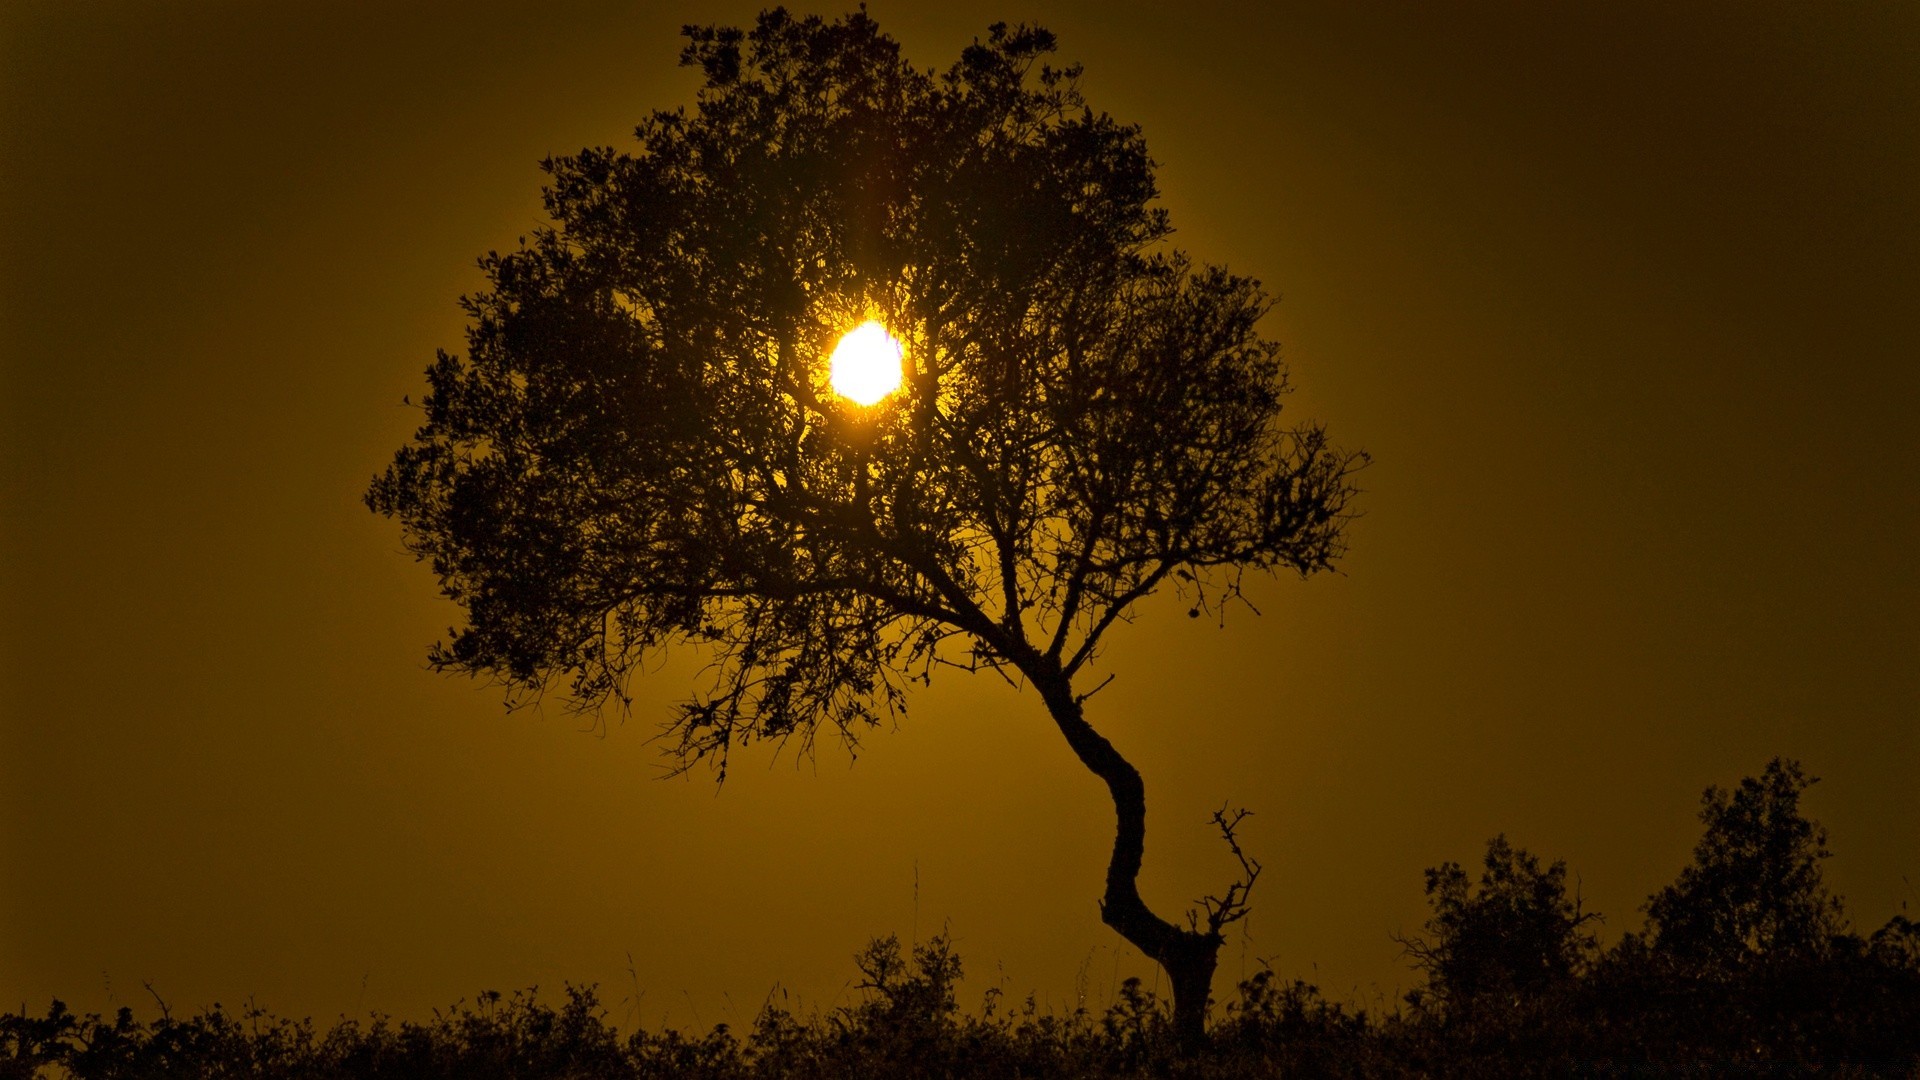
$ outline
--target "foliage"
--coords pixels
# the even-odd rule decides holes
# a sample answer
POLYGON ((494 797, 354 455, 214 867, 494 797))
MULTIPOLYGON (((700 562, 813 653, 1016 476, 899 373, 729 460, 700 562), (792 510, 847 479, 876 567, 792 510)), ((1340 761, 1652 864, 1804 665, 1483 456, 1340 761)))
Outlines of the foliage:
POLYGON ((1557 861, 1543 869, 1535 856, 1510 844, 1502 834, 1489 841, 1477 888, 1459 864, 1451 861, 1425 871, 1427 899, 1433 913, 1426 926, 1427 935, 1402 942, 1415 964, 1428 977, 1425 991, 1415 991, 1415 1007, 1434 1006, 1456 1016, 1486 1008, 1511 1009, 1521 1001, 1563 987, 1579 974, 1598 947, 1587 925, 1600 917, 1583 911, 1578 896, 1567 896, 1565 861, 1557 861))
MULTIPOLYGON (((954 994, 962 965, 942 936, 903 952, 896 937, 876 939, 857 955, 865 1000, 803 1021, 770 1000, 742 1039, 722 1023, 701 1037, 668 1030, 622 1037, 606 1024, 606 1012, 591 989, 569 988, 558 1010, 530 991, 506 996, 491 992, 438 1014, 427 1024, 347 1021, 320 1035, 310 1021, 288 1021, 251 1008, 237 1020, 217 1006, 197 1018, 139 1023, 124 1009, 111 1024, 97 1016, 77 1017, 56 1001, 46 1018, 0 1016, 0 1077, 70 1076, 102 1080, 243 1076, 271 1080, 347 1080, 351 1078, 451 1078, 748 1080, 752 1078, 1033 1077, 1255 1076, 1257 1027, 1270 1022, 1301 1031, 1303 1018, 1340 1010, 1318 1003, 1314 990, 1297 984, 1281 994, 1267 993, 1271 972, 1257 978, 1234 1029, 1244 1046, 1224 1046, 1200 1062, 1179 1059, 1163 1004, 1134 978, 1098 1020, 1081 1010, 1064 1017, 1043 1013, 1031 999, 1014 1012, 999 1011, 992 994, 980 1016, 963 1015, 954 994)), ((1348 1019, 1343 1024, 1349 1041, 1365 1027, 1348 1019)))
POLYGON ((1609 1039, 1669 1058, 1809 1063, 1837 1060, 1913 1061, 1920 1048, 1920 950, 1915 950, 1912 923, 1898 914, 1866 941, 1849 932, 1843 905, 1824 884, 1820 864, 1828 856, 1826 830, 1801 812, 1801 797, 1814 782, 1796 761, 1775 758, 1758 777, 1744 778, 1735 789, 1708 788, 1702 798, 1703 835, 1678 878, 1648 900, 1646 931, 1628 935, 1596 965, 1586 988, 1591 1005, 1605 1019, 1609 1039))
POLYGON ((1818 779, 1806 776, 1798 763, 1775 758, 1758 778, 1746 778, 1732 791, 1709 787, 1703 797, 1700 818, 1707 830, 1694 850, 1694 859, 1677 880, 1654 896, 1646 907, 1653 953, 1705 974, 1727 977, 1752 964, 1819 956, 1845 927, 1839 899, 1830 896, 1823 883, 1819 863, 1828 857, 1825 828, 1800 814, 1800 796, 1818 779))
POLYGON ((1904 1075, 1920 1065, 1920 945, 1913 924, 1899 915, 1865 941, 1847 932, 1843 908, 1822 883, 1819 864, 1826 855, 1826 830, 1801 812, 1800 796, 1813 782, 1796 762, 1778 759, 1731 791, 1710 786, 1702 798, 1704 831, 1690 864, 1647 903, 1648 926, 1601 953, 1581 927, 1588 917, 1564 894, 1564 864, 1547 867, 1498 838, 1491 840, 1478 892, 1455 863, 1427 872, 1431 935, 1408 948, 1428 983, 1414 993, 1412 1021, 1392 1027, 1405 1061, 1443 1062, 1448 1075, 1507 1075, 1520 1063, 1544 1076, 1598 1067, 1632 1070, 1680 1065, 1811 1068, 1846 1063, 1904 1075))
POLYGON ((681 641, 712 649, 715 678, 675 721, 682 760, 724 758, 742 740, 811 738, 822 721, 850 737, 904 706, 903 689, 941 664, 1048 669, 1070 680, 1133 602, 1170 583, 1204 606, 1236 593, 1244 569, 1323 570, 1338 553, 1355 456, 1332 449, 1320 428, 1279 422, 1286 381, 1277 346, 1254 331, 1269 302, 1255 281, 1193 263, 1162 243, 1171 231, 1140 131, 1087 108, 1071 68, 1044 63, 1055 42, 1044 29, 997 26, 940 76, 914 69, 863 12, 829 22, 774 10, 749 31, 691 27, 683 61, 706 75, 695 112, 657 112, 638 127, 636 150, 591 149, 546 161, 549 225, 515 251, 481 260, 491 288, 464 301, 471 319, 467 355, 442 354, 430 371, 424 425, 367 492, 370 507, 396 518, 467 619, 431 656, 437 668, 492 677, 525 694, 559 684, 583 707, 618 697, 650 649, 681 641), (822 363, 840 332, 871 316, 904 342, 909 377, 898 395, 869 410, 833 396, 822 363))

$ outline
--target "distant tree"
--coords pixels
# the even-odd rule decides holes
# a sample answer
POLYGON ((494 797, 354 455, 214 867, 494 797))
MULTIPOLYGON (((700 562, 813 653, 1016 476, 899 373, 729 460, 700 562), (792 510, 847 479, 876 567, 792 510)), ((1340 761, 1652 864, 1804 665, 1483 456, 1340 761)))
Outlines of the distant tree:
POLYGON ((1459 863, 1449 862, 1425 871, 1427 901, 1433 913, 1425 925, 1426 935, 1403 941, 1408 954, 1428 978, 1426 991, 1449 1016, 1460 1016, 1486 1004, 1502 1009, 1571 981, 1594 954, 1598 943, 1587 926, 1601 916, 1583 911, 1579 896, 1567 894, 1564 860, 1542 868, 1537 857, 1499 836, 1489 841, 1477 887, 1459 863))
POLYGON ((657 112, 637 128, 637 150, 591 149, 545 162, 550 227, 481 263, 491 288, 463 301, 471 319, 466 356, 441 354, 430 370, 424 424, 366 495, 371 509, 395 517, 466 618, 430 655, 435 668, 500 680, 513 702, 557 688, 579 708, 626 701, 629 675, 657 648, 675 643, 709 650, 712 678, 670 723, 679 764, 725 763, 734 746, 765 739, 811 749, 821 724, 848 739, 905 708, 904 689, 942 665, 989 670, 1033 687, 1076 756, 1109 787, 1118 820, 1101 909, 1104 921, 1169 972, 1182 1038, 1200 1034, 1223 926, 1242 915, 1256 864, 1242 856, 1243 878, 1179 925, 1152 912, 1137 892, 1147 812, 1141 774, 1086 718, 1087 673, 1107 632, 1156 589, 1176 589, 1197 616, 1237 597, 1245 571, 1326 570, 1341 552, 1358 455, 1336 449, 1318 426, 1283 423, 1284 365, 1255 327, 1271 303, 1256 282, 1172 251, 1142 133, 1085 106, 1072 68, 1044 64, 1055 40, 1043 29, 997 25, 942 75, 915 70, 863 12, 826 22, 771 10, 750 30, 690 27, 683 62, 705 73, 696 111, 657 112), (895 395, 865 407, 831 393, 823 360, 842 332, 873 318, 904 344, 905 382, 895 395))
POLYGON ((1819 864, 1829 855, 1825 828, 1801 814, 1800 797, 1818 779, 1806 775, 1798 762, 1774 758, 1759 778, 1745 777, 1733 791, 1710 786, 1704 794, 1700 818, 1706 828, 1690 863, 1673 883, 1652 897, 1647 905, 1649 943, 1654 955, 1703 973, 1733 974, 1755 961, 1804 959, 1822 956, 1846 926, 1841 902, 1827 892, 1819 864))
POLYGON ((1843 1062, 1870 1065, 1872 1075, 1909 1075, 1920 1062, 1920 933, 1900 914, 1866 939, 1849 932, 1845 908, 1823 883, 1820 862, 1828 857, 1826 830, 1804 815, 1800 798, 1815 781, 1795 761, 1777 758, 1732 789, 1707 788, 1699 817, 1705 827, 1690 864, 1647 902, 1647 928, 1627 935, 1600 958, 1587 979, 1582 1012, 1592 1023, 1596 1046, 1618 1057, 1651 1061, 1687 1061, 1839 1067, 1843 1062))

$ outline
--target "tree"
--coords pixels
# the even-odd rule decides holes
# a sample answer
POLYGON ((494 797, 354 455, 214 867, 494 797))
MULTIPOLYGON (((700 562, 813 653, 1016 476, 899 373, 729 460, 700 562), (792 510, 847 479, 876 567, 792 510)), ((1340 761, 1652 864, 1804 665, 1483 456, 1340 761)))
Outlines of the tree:
POLYGON ((1825 827, 1801 814, 1799 798, 1817 779, 1806 775, 1797 761, 1774 758, 1759 778, 1747 777, 1731 792, 1712 785, 1703 794, 1700 818, 1706 828, 1690 866, 1648 902, 1648 933, 1654 953, 1702 974, 1732 976, 1754 962, 1820 958, 1846 926, 1841 903, 1825 888, 1819 863, 1828 856, 1825 827))
POLYGON ((1416 965, 1427 973, 1429 989, 1452 1017, 1470 1013, 1483 1001, 1508 1010, 1517 999, 1537 996, 1555 987, 1569 984, 1594 954, 1598 943, 1586 925, 1599 919, 1596 913, 1583 912, 1579 897, 1566 894, 1566 864, 1559 860, 1543 869, 1535 855, 1513 846, 1501 835, 1489 841, 1477 890, 1460 864, 1451 861, 1425 871, 1427 899, 1433 914, 1426 924, 1427 935, 1403 943, 1416 965))
POLYGON ((822 724, 848 738, 905 709, 905 688, 946 664, 1032 685, 1075 755, 1109 787, 1118 820, 1102 905, 1103 920, 1169 972, 1183 1038, 1200 1034, 1222 926, 1243 914, 1251 874, 1179 926, 1151 912, 1136 889, 1146 830, 1142 776, 1085 717, 1087 672, 1106 634, 1143 597, 1170 586, 1201 612, 1237 597, 1245 571, 1323 571, 1339 556, 1360 455, 1335 449, 1319 426, 1281 423, 1285 367, 1256 325, 1271 303, 1256 282, 1172 251, 1142 133, 1086 107, 1073 68, 1046 64, 1055 39, 1043 29, 997 25, 941 76, 914 69, 862 11, 831 22, 772 10, 750 30, 689 27, 682 62, 705 73, 695 112, 656 112, 636 129, 637 150, 590 149, 544 162, 549 224, 508 254, 482 258, 490 289, 462 300, 471 318, 466 356, 441 353, 429 371, 424 424, 367 492, 369 507, 395 518, 466 618, 429 656, 435 668, 501 680, 512 703, 558 686, 581 709, 626 702, 628 677, 651 651, 677 642, 711 650, 713 679, 669 723, 678 763, 726 765, 731 750, 756 739, 812 745, 822 724), (872 407, 834 396, 821 359, 851 325, 878 319, 904 346, 904 385, 872 407))
POLYGON ((1909 1072, 1920 1044, 1920 971, 1910 925, 1899 915, 1865 940, 1849 931, 1843 904, 1823 883, 1820 862, 1828 857, 1826 829, 1804 815, 1800 799, 1815 780, 1794 760, 1774 758, 1759 776, 1743 778, 1734 788, 1707 787, 1699 817, 1705 827, 1689 866, 1648 900, 1646 930, 1628 934, 1598 962, 1587 981, 1586 1007, 1608 1039, 1644 1058, 1810 1063, 1837 1068, 1841 1063, 1872 1062, 1871 1068, 1909 1072))

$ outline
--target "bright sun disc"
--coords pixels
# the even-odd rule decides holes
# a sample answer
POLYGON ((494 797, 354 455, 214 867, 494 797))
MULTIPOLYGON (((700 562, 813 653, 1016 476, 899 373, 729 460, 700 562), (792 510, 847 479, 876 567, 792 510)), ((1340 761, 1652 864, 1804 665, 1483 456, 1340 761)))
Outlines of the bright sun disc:
POLYGON ((862 405, 873 405, 898 388, 902 380, 902 346, 878 321, 867 321, 848 332, 835 347, 829 361, 829 382, 838 394, 862 405))

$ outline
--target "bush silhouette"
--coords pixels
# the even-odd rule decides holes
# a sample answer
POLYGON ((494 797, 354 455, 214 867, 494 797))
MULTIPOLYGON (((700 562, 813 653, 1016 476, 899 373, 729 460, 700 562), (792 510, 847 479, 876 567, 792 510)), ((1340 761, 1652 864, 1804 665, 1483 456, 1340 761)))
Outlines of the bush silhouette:
POLYGON ((1707 828, 1688 867, 1647 904, 1649 944, 1654 953, 1700 975, 1725 978, 1755 964, 1821 957, 1846 926, 1840 901, 1827 892, 1819 864, 1828 857, 1826 829, 1800 813, 1800 797, 1818 778, 1808 777, 1797 762, 1775 758, 1758 778, 1747 778, 1731 791, 1710 786, 1703 796, 1700 819, 1707 828))
POLYGON ((1628 935, 1597 964, 1586 987, 1590 1006, 1604 1021, 1606 1039, 1616 1051, 1631 1051, 1643 1059, 1766 1062, 1913 1062, 1920 1053, 1920 949, 1914 949, 1911 924, 1898 915, 1866 941, 1849 932, 1844 906, 1825 885, 1820 863, 1829 856, 1826 829, 1801 811, 1801 797, 1815 781, 1796 761, 1778 758, 1731 789, 1707 788, 1699 817, 1705 828, 1691 860, 1674 881, 1648 899, 1646 930, 1628 935))
POLYGON ((1587 925, 1600 917, 1582 910, 1580 898, 1567 896, 1565 861, 1557 861, 1543 869, 1534 855, 1512 846, 1502 834, 1489 842, 1477 888, 1459 863, 1448 862, 1426 871, 1426 894, 1433 913, 1426 925, 1427 935, 1402 942, 1417 967, 1427 975, 1427 987, 1412 998, 1417 1007, 1431 1006, 1456 1017, 1480 1008, 1510 1008, 1523 998, 1535 997, 1564 986, 1585 968, 1598 946, 1587 925))

